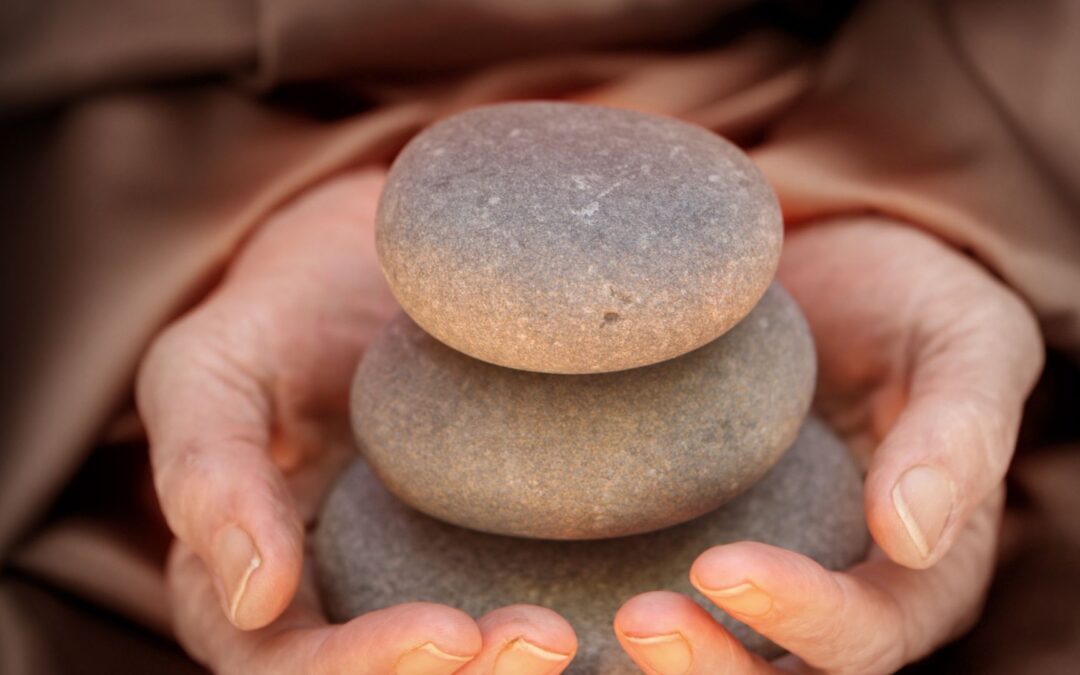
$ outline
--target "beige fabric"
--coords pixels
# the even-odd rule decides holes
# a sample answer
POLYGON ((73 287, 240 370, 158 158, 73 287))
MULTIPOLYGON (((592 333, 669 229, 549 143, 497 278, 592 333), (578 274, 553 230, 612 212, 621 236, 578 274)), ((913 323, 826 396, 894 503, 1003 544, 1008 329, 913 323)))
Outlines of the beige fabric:
MULTIPOLYGON (((10 3, 0 10, 0 102, 5 107, 3 207, 13 225, 6 243, 0 439, 0 672, 71 672, 40 657, 65 629, 33 619, 38 594, 13 589, 28 581, 61 589, 157 631, 166 631, 159 571, 166 539, 149 494, 138 425, 130 423, 130 389, 136 362, 157 329, 205 293, 247 234, 267 212, 320 179, 350 164, 389 161, 408 136, 437 117, 482 102, 515 98, 567 97, 676 115, 715 129, 748 147, 777 189, 790 224, 801 227, 827 215, 873 210, 897 215, 970 251, 1033 304, 1052 347, 1080 356, 1080 127, 1074 120, 1080 97, 1080 5, 1068 1, 884 1, 863 3, 824 46, 771 28, 784 14, 754 10, 742 1, 653 3, 612 0, 511 4, 480 0, 417 4, 407 0, 147 3, 110 2, 10 3)), ((1061 477, 1080 478, 1073 441, 1080 436, 1066 421, 1076 361, 1051 360, 1056 379, 1024 442, 1033 450, 1017 468, 1028 509, 1017 517, 1031 537, 1016 539, 1010 564, 1051 562, 1038 579, 1015 575, 1020 588, 1054 584, 1066 590, 1032 609, 1065 627, 1037 644, 1048 668, 1077 656, 1080 618, 1059 608, 1080 583, 1052 561, 1076 560, 1080 542, 1073 523, 1080 503, 1061 477), (1044 457, 1057 469, 1040 471, 1044 457)), ((986 673, 1020 661, 986 659, 986 673)))
POLYGON ((978 257, 1023 293, 1039 313, 1049 343, 1080 356, 1080 229, 1076 223, 1080 210, 1080 168, 1075 159, 1080 148, 1080 125, 1067 120, 1080 102, 1074 64, 1080 63, 1080 4, 1069 3, 1031 3, 1023 13, 1016 2, 1004 13, 1001 1, 984 4, 988 17, 971 4, 891 1, 857 15, 845 29, 820 70, 815 89, 795 114, 778 122, 768 145, 755 156, 781 194, 788 223, 802 223, 831 214, 869 210, 884 212, 924 226, 978 257), (993 35, 1006 44, 1022 41, 1028 68, 1017 68, 994 49, 993 35), (1054 42, 1039 27, 1050 20, 1073 30, 1054 42))

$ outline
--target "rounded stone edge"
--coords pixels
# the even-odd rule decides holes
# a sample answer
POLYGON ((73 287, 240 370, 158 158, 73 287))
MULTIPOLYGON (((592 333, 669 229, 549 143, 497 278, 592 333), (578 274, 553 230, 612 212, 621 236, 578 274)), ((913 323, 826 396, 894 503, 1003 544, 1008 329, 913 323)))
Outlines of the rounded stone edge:
MULTIPOLYGON (((766 292, 777 271, 784 237, 783 216, 777 197, 765 175, 740 147, 715 132, 678 118, 607 106, 563 101, 537 100, 493 103, 477 106, 438 121, 422 130, 405 145, 393 163, 383 197, 392 195, 394 171, 400 160, 416 150, 426 137, 444 123, 502 107, 535 105, 597 108, 629 115, 662 120, 685 128, 691 133, 704 135, 739 158, 741 171, 755 175, 758 186, 766 197, 766 209, 771 215, 762 218, 772 222, 776 231, 775 249, 767 254, 773 259, 761 276, 761 283, 755 283, 757 290, 731 312, 731 319, 718 324, 716 328, 666 349, 647 356, 635 356, 612 359, 602 366, 596 365, 596 358, 581 356, 591 350, 567 351, 562 362, 553 364, 548 358, 531 356, 528 350, 509 350, 492 347, 489 340, 465 338, 459 331, 446 329, 446 321, 420 309, 421 305, 412 295, 403 293, 386 263, 385 212, 381 197, 376 217, 376 248, 381 268, 395 298, 404 311, 428 333, 451 348, 491 364, 527 371, 569 375, 614 372, 646 366, 672 359, 702 347, 731 329, 754 308, 766 292)), ((604 321, 610 315, 619 315, 618 311, 604 312, 604 321)))
MULTIPOLYGON (((345 622, 360 614, 405 601, 428 601, 455 605, 477 618, 494 607, 477 605, 475 596, 467 596, 463 604, 443 595, 455 586, 441 578, 442 590, 432 591, 429 585, 424 592, 409 594, 404 583, 393 587, 400 598, 368 605, 354 598, 381 593, 365 581, 373 573, 357 567, 357 550, 368 550, 362 543, 343 541, 350 525, 326 517, 333 509, 344 509, 350 514, 345 523, 378 522, 377 527, 395 529, 389 556, 400 556, 412 546, 422 546, 424 556, 442 556, 446 542, 461 538, 511 547, 554 546, 574 550, 594 546, 615 548, 635 541, 656 542, 642 548, 652 560, 670 551, 685 564, 665 582, 645 577, 652 586, 627 590, 630 596, 613 598, 603 626, 589 625, 594 634, 582 635, 579 621, 571 620, 580 637, 580 649, 566 675, 638 673, 611 634, 610 622, 618 606, 634 594, 651 590, 668 590, 687 594, 717 619, 749 649, 767 659, 779 658, 785 650, 718 609, 691 586, 686 574, 692 560, 710 546, 728 542, 710 539, 685 551, 658 542, 677 541, 695 533, 713 517, 724 517, 723 512, 742 511, 734 517, 748 518, 757 512, 753 490, 712 514, 660 532, 595 542, 544 542, 475 532, 429 518, 396 501, 366 468, 361 458, 345 471, 324 502, 313 535, 314 560, 320 595, 332 620, 345 622), (359 481, 377 494, 374 502, 344 493, 344 488, 359 481), (335 571, 353 565, 352 583, 335 571), (384 518, 386 509, 393 513, 391 519, 384 518), (345 594, 352 594, 353 600, 344 599, 345 594)), ((862 476, 846 446, 822 421, 810 415, 800 435, 800 441, 822 437, 831 449, 820 457, 793 455, 762 480, 775 499, 800 488, 809 462, 825 463, 827 484, 811 486, 830 504, 848 509, 814 519, 825 523, 832 535, 807 539, 793 551, 810 557, 829 570, 842 570, 865 560, 871 541, 862 510, 862 476), (836 548, 825 551, 811 550, 823 540, 834 540, 841 530, 853 532, 836 548)), ((439 575, 437 570, 392 561, 378 566, 415 575, 439 575)), ((789 534, 808 518, 792 500, 790 513, 796 525, 787 527, 789 534)), ((507 600, 545 605, 543 594, 507 600)), ((464 551, 474 548, 467 544, 457 547, 464 551)), ((567 588, 553 587, 565 594, 567 588)))
MULTIPOLYGON (((369 420, 380 417, 372 408, 388 406, 398 418, 413 416, 396 402, 387 400, 394 392, 374 383, 388 383, 393 388, 402 376, 371 376, 369 368, 393 369, 392 363, 406 361, 411 365, 424 363, 423 349, 387 357, 381 352, 398 347, 397 340, 424 342, 456 366, 464 367, 474 359, 449 348, 425 333, 406 315, 399 315, 372 344, 354 379, 350 406, 356 443, 376 474, 396 497, 430 516, 464 527, 499 535, 544 539, 575 540, 630 536, 660 529, 693 519, 738 497, 770 470, 796 438, 811 404, 816 374, 816 361, 812 335, 797 303, 778 282, 773 284, 767 294, 791 323, 783 322, 789 330, 777 337, 794 349, 801 395, 792 400, 788 413, 774 417, 766 426, 784 436, 767 446, 773 449, 748 473, 743 471, 737 488, 712 489, 712 496, 705 496, 703 483, 692 481, 699 489, 692 507, 687 501, 669 517, 640 513, 630 520, 636 525, 629 528, 595 520, 588 525, 568 526, 572 519, 557 525, 548 522, 526 525, 532 511, 513 500, 496 499, 497 492, 484 492, 481 502, 489 506, 472 508, 463 513, 458 507, 450 507, 448 500, 458 503, 464 497, 455 490, 449 497, 432 488, 451 479, 455 485, 472 483, 473 478, 445 468, 442 457, 456 449, 442 446, 418 470, 415 465, 408 481, 399 480, 399 469, 392 466, 400 453, 385 440, 401 438, 402 431, 380 424, 373 427, 369 420), (443 467, 437 471, 428 468, 428 464, 443 467), (498 513, 497 523, 489 514, 498 513)), ((631 371, 574 376, 563 376, 514 370, 477 361, 474 366, 509 378, 563 383, 576 387, 589 380, 598 381, 640 377, 643 373, 631 371)), ((595 516, 591 501, 594 490, 584 489, 579 498, 591 507, 577 509, 572 518, 595 516)), ((688 361, 681 364, 670 361, 646 367, 650 371, 681 366, 687 374, 698 371, 688 361)), ((720 337, 717 342, 737 338, 755 347, 761 343, 738 333, 720 337)), ((447 369, 438 379, 457 382, 464 380, 459 372, 447 369)), ((775 315, 752 316, 752 320, 775 322, 775 315)), ((701 354, 696 350, 680 359, 701 358, 701 354)), ((685 484, 682 477, 672 485, 672 489, 685 484)), ((762 330, 747 324, 739 330, 762 330)), ((421 425, 418 433, 426 433, 431 430, 421 425)), ((516 477, 525 481, 529 474, 516 477)))

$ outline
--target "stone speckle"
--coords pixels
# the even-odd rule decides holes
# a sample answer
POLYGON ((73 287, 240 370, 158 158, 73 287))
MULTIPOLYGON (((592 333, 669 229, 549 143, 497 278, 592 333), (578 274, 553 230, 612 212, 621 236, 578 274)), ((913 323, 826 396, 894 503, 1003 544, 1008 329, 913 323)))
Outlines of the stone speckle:
MULTIPOLYGON (((713 509, 749 487, 769 469, 792 442, 809 407, 816 375, 813 342, 797 304, 776 284, 746 318, 721 338, 678 358, 634 370, 590 375, 554 375, 503 368, 464 356, 432 338, 402 313, 375 339, 358 370, 352 396, 353 425, 361 451, 392 493, 425 513, 462 526, 501 534, 556 539, 582 539, 636 534, 683 522, 713 509)), ((601 320, 617 328, 626 320, 615 312, 601 320)))
POLYGON ((579 637, 579 654, 566 673, 601 675, 639 672, 620 649, 610 626, 617 607, 635 594, 664 588, 688 594, 704 606, 752 650, 771 658, 781 653, 775 645, 717 610, 691 587, 686 576, 693 560, 710 546, 741 540, 756 540, 801 552, 831 569, 844 569, 864 558, 870 540, 864 524, 860 475, 845 447, 823 424, 810 417, 793 446, 759 484, 718 510, 686 524, 645 535, 597 541, 560 542, 511 538, 465 530, 424 516, 393 498, 360 460, 346 473, 326 501, 315 536, 315 560, 325 606, 333 620, 343 621, 368 611, 408 601, 430 601, 456 606, 477 618, 500 606, 524 602, 548 606, 570 620, 579 637))
POLYGON ((758 170, 738 148, 707 130, 676 120, 634 112, 579 104, 532 102, 481 107, 441 121, 415 137, 393 164, 377 215, 377 244, 382 267, 400 304, 422 328, 452 347, 481 360, 514 368, 553 373, 607 372, 651 364, 686 353, 715 339, 747 314, 767 288, 777 268, 782 239, 781 215, 774 195, 758 170))

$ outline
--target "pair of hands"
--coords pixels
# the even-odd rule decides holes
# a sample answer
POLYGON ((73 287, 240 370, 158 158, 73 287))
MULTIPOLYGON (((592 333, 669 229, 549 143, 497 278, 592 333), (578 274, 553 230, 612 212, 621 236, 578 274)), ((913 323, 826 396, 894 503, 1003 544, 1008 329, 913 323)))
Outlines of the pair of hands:
MULTIPOLYGON (((374 252, 374 213, 385 172, 371 168, 347 173, 317 186, 270 217, 245 246, 215 293, 160 335, 144 360, 138 380, 138 403, 150 437, 155 483, 168 524, 178 537, 166 570, 177 634, 192 655, 219 673, 481 674, 555 674, 568 666, 577 646, 572 627, 551 610, 525 604, 499 609, 477 620, 449 607, 419 602, 376 611, 339 626, 322 617, 306 561, 304 532, 331 480, 352 457, 346 410, 351 375, 365 346, 396 307, 383 280, 374 252)), ((868 561, 845 572, 830 572, 796 553, 746 541, 704 551, 689 571, 695 586, 720 607, 792 652, 773 664, 750 654, 702 609, 683 595, 653 591, 628 600, 613 620, 618 639, 642 670, 660 675, 770 672, 809 669, 840 673, 889 673, 961 633, 975 620, 992 570, 1003 499, 1003 477, 1011 459, 1024 400, 1041 367, 1042 345, 1033 317, 1017 298, 976 264, 924 233, 868 216, 818 225, 788 236, 779 277, 803 307, 816 339, 820 364, 816 408, 867 462, 865 513, 877 546, 868 561)))

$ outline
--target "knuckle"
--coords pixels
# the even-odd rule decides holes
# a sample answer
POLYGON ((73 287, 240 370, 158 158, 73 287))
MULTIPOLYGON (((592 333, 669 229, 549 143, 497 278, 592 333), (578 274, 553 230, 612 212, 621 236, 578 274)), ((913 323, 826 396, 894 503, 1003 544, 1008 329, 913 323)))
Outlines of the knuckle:
POLYGON ((207 487, 214 479, 214 473, 200 450, 195 445, 186 445, 173 451, 156 455, 161 458, 154 462, 153 473, 153 482, 161 503, 162 511, 171 530, 183 540, 189 541, 187 525, 197 518, 207 498, 207 487))
POLYGON ((838 656, 839 660, 836 666, 828 670, 836 675, 870 675, 876 673, 891 673, 901 664, 905 662, 905 656, 906 649, 904 641, 893 636, 876 635, 859 643, 838 656))
POLYGON ((925 440, 932 449, 931 454, 959 469, 961 486, 972 486, 981 493, 1000 482, 1012 460, 1018 415, 1011 410, 1011 404, 992 394, 972 388, 947 392, 937 392, 924 396, 920 404, 928 415, 924 423, 925 440))
POLYGON ((833 660, 828 671, 837 675, 863 675, 892 672, 902 662, 908 646, 900 629, 901 622, 894 605, 889 603, 887 598, 875 600, 861 599, 862 608, 857 608, 851 590, 844 583, 837 583, 839 591, 833 612, 829 613, 832 618, 826 621, 828 630, 816 638, 820 644, 834 645, 833 660), (866 615, 868 610, 877 616, 870 620, 853 625, 849 617, 866 615))
POLYGON ((954 412, 958 433, 957 442, 962 445, 957 450, 971 452, 977 461, 975 467, 979 475, 990 478, 990 484, 997 484, 1004 477, 1012 458, 1012 440, 1015 434, 1005 403, 994 396, 980 392, 972 392, 965 400, 957 404, 954 412))

